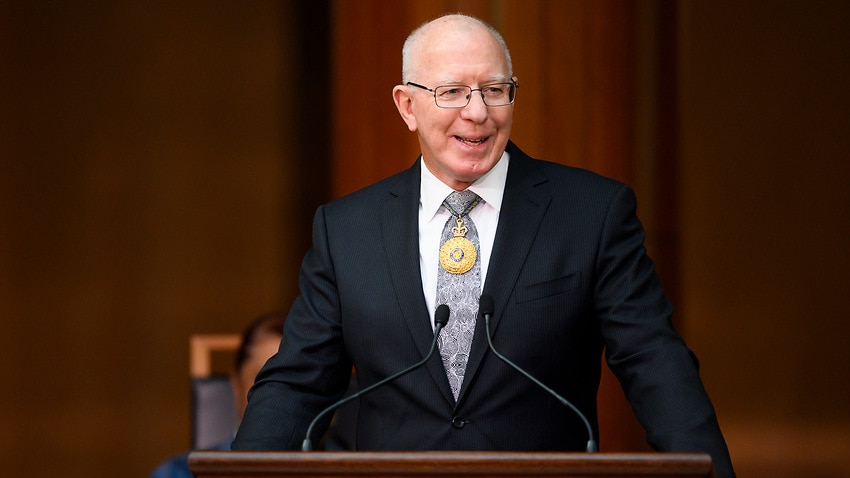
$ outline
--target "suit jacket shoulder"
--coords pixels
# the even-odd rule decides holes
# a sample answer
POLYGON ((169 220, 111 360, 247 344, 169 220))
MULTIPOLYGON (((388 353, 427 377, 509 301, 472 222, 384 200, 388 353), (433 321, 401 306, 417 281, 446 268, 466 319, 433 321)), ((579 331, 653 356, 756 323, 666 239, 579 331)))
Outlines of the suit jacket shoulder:
POLYGON ((420 162, 418 158, 409 168, 393 175, 334 200, 323 206, 329 214, 350 214, 369 215, 379 213, 382 206, 388 201, 393 201, 400 198, 409 204, 414 198, 418 207, 420 179, 420 162))
POLYGON ((510 166, 506 190, 515 188, 521 185, 532 187, 544 186, 546 190, 555 194, 564 193, 573 196, 578 196, 590 194, 600 196, 615 194, 623 188, 627 187, 624 183, 589 170, 541 159, 532 158, 521 150, 514 143, 509 142, 507 151, 510 155, 510 166))

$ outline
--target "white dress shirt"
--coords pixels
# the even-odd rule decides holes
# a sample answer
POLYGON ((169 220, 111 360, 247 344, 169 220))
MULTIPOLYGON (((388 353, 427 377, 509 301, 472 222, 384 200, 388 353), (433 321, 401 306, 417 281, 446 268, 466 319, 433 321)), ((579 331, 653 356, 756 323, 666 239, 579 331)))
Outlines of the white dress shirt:
MULTIPOLYGON (((451 214, 441 203, 453 190, 434 176, 428 169, 424 162, 421 162, 421 180, 418 224, 419 228, 420 268, 425 299, 433 322, 433 318, 436 307, 436 292, 439 267, 439 255, 441 235, 445 224, 451 214)), ((506 151, 493 168, 468 188, 483 199, 469 214, 477 229, 479 237, 481 267, 482 287, 486 279, 501 207, 509 162, 509 156, 506 151)))

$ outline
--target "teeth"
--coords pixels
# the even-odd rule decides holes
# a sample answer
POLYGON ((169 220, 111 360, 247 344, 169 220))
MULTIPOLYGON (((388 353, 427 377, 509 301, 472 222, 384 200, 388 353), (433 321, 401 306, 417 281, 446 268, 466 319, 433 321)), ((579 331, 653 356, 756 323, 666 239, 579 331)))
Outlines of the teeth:
POLYGON ((460 140, 466 143, 475 145, 484 142, 484 139, 480 139, 476 140, 459 137, 456 137, 460 140))

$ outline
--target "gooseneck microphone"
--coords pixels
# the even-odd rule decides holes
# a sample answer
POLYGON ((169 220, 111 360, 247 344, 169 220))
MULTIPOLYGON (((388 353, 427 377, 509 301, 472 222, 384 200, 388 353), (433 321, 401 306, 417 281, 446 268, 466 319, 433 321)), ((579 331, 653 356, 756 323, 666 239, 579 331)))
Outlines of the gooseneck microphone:
POLYGON ((441 304, 436 308, 434 321, 435 321, 434 337, 429 350, 425 357, 420 361, 411 366, 372 385, 338 401, 328 407, 319 413, 309 425, 305 438, 302 443, 302 451, 312 451, 312 443, 310 437, 314 427, 321 417, 345 404, 366 394, 424 365, 431 357, 436 349, 439 333, 449 320, 450 310, 447 305, 441 304))
POLYGON ((586 447, 586 452, 597 452, 597 447, 592 428, 588 420, 582 412, 574 405, 520 367, 502 355, 494 348, 490 332, 490 319, 494 312, 494 302, 492 296, 484 294, 480 297, 479 304, 479 311, 483 316, 485 320, 485 328, 489 347, 494 354, 503 361, 522 374, 553 396, 559 401, 573 410, 584 423, 587 429, 588 439, 586 447))

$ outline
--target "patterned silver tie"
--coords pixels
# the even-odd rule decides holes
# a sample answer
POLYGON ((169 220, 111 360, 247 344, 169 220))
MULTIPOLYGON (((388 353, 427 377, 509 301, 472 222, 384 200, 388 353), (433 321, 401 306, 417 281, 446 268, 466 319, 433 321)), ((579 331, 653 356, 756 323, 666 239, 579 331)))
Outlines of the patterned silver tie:
POLYGON ((478 232, 468 213, 483 200, 474 193, 467 190, 452 192, 442 204, 453 214, 445 224, 441 239, 440 261, 437 288, 437 305, 444 304, 448 305, 451 311, 449 322, 439 338, 439 347, 453 395, 456 401, 463 381, 473 335, 481 290, 481 273, 478 232))

